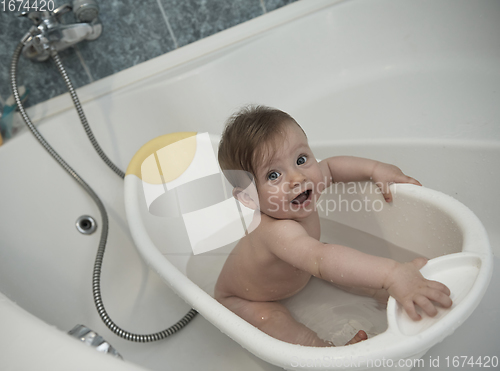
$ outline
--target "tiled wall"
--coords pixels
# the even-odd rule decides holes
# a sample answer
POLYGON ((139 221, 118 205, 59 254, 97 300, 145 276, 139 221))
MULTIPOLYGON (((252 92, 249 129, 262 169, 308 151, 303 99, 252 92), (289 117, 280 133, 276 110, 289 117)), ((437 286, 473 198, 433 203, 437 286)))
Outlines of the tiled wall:
MULTIPOLYGON (((90 42, 82 42, 75 47, 59 53, 74 85, 80 87, 168 52, 298 0, 97 0, 100 7, 99 17, 103 25, 103 32, 97 40, 90 42)), ((18 85, 24 85, 29 88, 30 94, 24 106, 29 107, 65 92, 65 86, 52 61, 40 62, 31 62, 22 57, 19 63, 18 85)), ((6 99, 11 95, 9 71, 13 52, 21 37, 28 31, 32 24, 29 19, 15 17, 18 13, 0 9, 0 112, 2 112, 6 99)), ((73 15, 69 13, 62 18, 68 23, 73 21, 73 15)), ((56 7, 72 0, 55 0, 56 7)))

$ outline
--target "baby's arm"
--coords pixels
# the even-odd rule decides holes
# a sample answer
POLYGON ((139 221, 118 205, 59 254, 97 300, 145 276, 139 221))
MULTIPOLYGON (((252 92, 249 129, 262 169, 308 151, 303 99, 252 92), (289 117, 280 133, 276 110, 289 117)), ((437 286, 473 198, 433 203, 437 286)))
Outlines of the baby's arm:
POLYGON ((417 185, 422 185, 416 180, 406 175, 396 166, 369 159, 349 156, 338 156, 328 158, 320 162, 320 166, 324 174, 334 182, 351 182, 372 180, 379 186, 386 201, 391 203, 392 197, 389 189, 390 183, 409 183, 417 185))
POLYGON ((419 306, 428 316, 435 316, 437 312, 434 302, 444 307, 451 307, 450 290, 444 285, 438 282, 425 279, 418 270, 426 264, 426 259, 416 259, 409 263, 400 263, 393 260, 370 255, 345 246, 330 244, 324 244, 309 236, 302 226, 294 221, 287 220, 276 223, 275 233, 280 237, 272 249, 273 253, 286 262, 317 277, 336 284, 349 287, 363 287, 373 289, 384 289, 400 303, 413 320, 419 320, 420 316, 415 309, 415 305, 419 306))

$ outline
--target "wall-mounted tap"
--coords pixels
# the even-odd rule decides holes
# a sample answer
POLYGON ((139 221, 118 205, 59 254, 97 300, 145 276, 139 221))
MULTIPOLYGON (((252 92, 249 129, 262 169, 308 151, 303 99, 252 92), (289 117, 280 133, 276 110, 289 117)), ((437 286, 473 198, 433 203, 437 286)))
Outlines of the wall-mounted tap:
POLYGON ((26 57, 38 61, 45 61, 50 57, 52 52, 58 52, 74 45, 84 40, 93 40, 99 37, 102 31, 102 26, 98 19, 98 7, 95 0, 74 0, 72 5, 68 4, 63 5, 53 11, 33 12, 26 12, 19 14, 32 20, 34 24, 30 31, 31 36, 26 39, 22 54, 26 57), (78 22, 70 24, 65 24, 61 23, 61 16, 72 9, 78 22))

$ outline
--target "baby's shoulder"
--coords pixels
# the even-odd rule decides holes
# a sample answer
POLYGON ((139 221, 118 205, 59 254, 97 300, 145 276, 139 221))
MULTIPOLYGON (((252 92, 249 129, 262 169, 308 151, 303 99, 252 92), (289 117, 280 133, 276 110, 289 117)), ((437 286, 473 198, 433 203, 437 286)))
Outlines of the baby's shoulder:
POLYGON ((260 238, 267 240, 273 240, 273 241, 277 238, 284 239, 291 238, 295 238, 300 235, 307 233, 303 226, 295 220, 285 219, 277 219, 271 218, 267 216, 263 216, 261 223, 257 229, 260 238))

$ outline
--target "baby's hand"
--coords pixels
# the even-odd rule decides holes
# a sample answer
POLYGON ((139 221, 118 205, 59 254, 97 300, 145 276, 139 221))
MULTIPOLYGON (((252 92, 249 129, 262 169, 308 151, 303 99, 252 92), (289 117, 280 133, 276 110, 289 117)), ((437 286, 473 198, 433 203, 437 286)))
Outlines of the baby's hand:
POLYGON ((415 305, 417 305, 428 315, 432 317, 437 314, 436 303, 443 307, 448 308, 452 305, 452 301, 449 296, 450 292, 447 286, 436 281, 431 281, 424 278, 419 271, 428 261, 423 258, 418 258, 409 263, 398 263, 392 272, 388 277, 387 285, 384 285, 390 295, 394 297, 397 302, 401 304, 409 316, 414 320, 420 320, 421 316, 416 312, 415 305))
POLYGON ((377 185, 381 190, 386 202, 392 202, 392 196, 389 187, 393 183, 409 183, 421 186, 420 182, 413 178, 405 175, 398 167, 385 163, 379 162, 373 167, 372 174, 372 179, 377 185))

